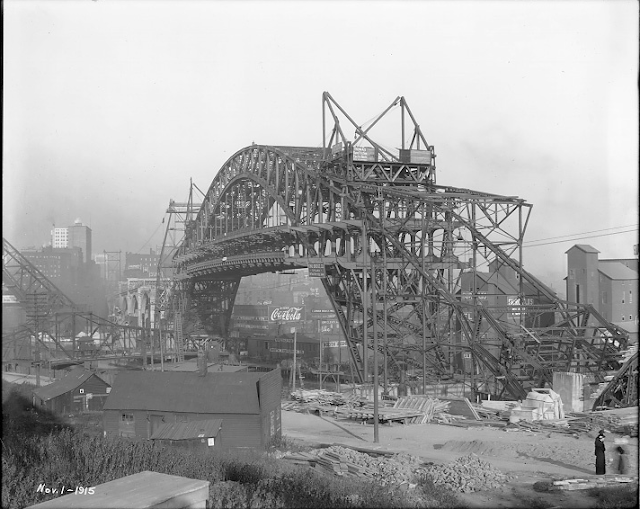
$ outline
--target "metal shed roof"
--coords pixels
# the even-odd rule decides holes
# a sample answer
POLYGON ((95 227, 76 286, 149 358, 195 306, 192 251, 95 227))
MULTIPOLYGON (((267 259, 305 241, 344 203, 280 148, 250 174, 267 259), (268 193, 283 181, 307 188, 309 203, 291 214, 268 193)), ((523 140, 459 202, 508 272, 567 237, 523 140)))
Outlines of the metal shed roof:
POLYGON ((59 379, 48 385, 35 390, 33 392, 37 397, 44 401, 48 401, 77 388, 93 376, 95 376, 101 380, 96 374, 88 370, 76 368, 60 379, 59 379))
POLYGON ((210 419, 201 421, 174 423, 168 423, 163 425, 152 434, 151 439, 164 440, 185 440, 199 438, 207 438, 216 437, 222 425, 222 419, 210 419))
POLYGON ((117 375, 110 394, 105 403, 104 410, 150 410, 183 413, 218 414, 260 414, 260 409, 258 395, 257 382, 266 373, 248 372, 224 373, 208 373, 204 377, 192 372, 124 371, 117 375))
POLYGON ((610 279, 615 280, 638 280, 638 273, 621 263, 616 261, 606 262, 601 260, 598 265, 598 271, 610 279))
POLYGON ((576 244, 571 248, 565 252, 565 254, 572 250, 572 249, 577 248, 585 252, 590 253, 600 253, 600 251, 599 251, 590 245, 586 244, 576 244))

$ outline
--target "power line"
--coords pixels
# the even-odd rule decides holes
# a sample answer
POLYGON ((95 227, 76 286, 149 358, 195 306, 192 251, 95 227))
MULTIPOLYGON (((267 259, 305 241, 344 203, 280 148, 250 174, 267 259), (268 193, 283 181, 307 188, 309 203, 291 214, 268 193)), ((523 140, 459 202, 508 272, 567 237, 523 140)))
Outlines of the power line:
POLYGON ((597 230, 590 231, 573 234, 567 234, 559 236, 539 239, 531 240, 523 243, 526 244, 538 242, 546 240, 558 239, 593 233, 623 228, 634 227, 639 225, 637 224, 633 224, 629 225, 619 226, 614 227, 597 230))
POLYGON ((614 232, 606 234, 595 235, 591 236, 579 237, 571 239, 562 240, 551 242, 543 243, 541 244, 522 246, 527 248, 534 247, 539 247, 554 244, 564 243, 568 242, 572 242, 576 240, 580 240, 615 235, 632 232, 637 232, 637 229, 629 229, 631 230, 626 230, 618 232, 614 232))
POLYGON ((143 245, 142 247, 138 249, 135 253, 138 254, 142 251, 142 249, 146 247, 151 240, 156 234, 162 225, 162 221, 157 227, 156 229, 149 238, 143 245))

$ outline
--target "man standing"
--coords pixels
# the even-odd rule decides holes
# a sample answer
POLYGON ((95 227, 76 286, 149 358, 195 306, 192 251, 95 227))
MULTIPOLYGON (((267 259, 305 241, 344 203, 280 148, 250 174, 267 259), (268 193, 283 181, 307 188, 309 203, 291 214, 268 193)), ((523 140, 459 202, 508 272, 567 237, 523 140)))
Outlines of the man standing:
POLYGON ((595 440, 596 471, 596 475, 605 475, 606 473, 605 453, 604 434, 604 430, 600 430, 595 440))

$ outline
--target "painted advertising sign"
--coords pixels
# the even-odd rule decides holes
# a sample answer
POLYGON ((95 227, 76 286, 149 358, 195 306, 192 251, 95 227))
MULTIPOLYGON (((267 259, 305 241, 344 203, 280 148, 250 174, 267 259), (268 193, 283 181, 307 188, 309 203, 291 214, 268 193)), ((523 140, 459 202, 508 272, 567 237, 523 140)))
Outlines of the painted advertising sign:
POLYGON ((273 322, 296 322, 300 321, 304 319, 304 307, 295 307, 291 306, 289 307, 269 307, 269 320, 273 322))

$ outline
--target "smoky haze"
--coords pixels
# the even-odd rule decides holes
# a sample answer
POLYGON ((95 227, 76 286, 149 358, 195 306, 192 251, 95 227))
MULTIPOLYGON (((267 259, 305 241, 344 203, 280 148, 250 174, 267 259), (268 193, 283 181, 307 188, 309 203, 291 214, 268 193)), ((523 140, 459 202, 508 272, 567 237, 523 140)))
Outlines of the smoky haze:
MULTIPOLYGON (((638 34, 636 2, 339 2, 325 2, 17 1, 4 2, 3 235, 18 248, 48 244, 52 225, 67 226, 78 218, 93 229, 94 250, 142 252, 161 246, 165 211, 170 199, 186 201, 190 177, 205 192, 218 170, 233 153, 250 144, 322 146, 321 92, 328 91, 358 123, 374 118, 399 95, 404 95, 429 143, 436 147, 438 183, 523 198, 534 205, 527 238, 531 240, 560 236, 564 242, 525 249, 525 267, 560 289, 566 262, 564 252, 577 242, 593 244, 604 257, 630 257, 637 238, 638 190, 638 135, 637 116, 638 34), (606 236, 568 242, 569 236, 600 229, 606 236)), ((380 138, 382 146, 395 142, 380 138)))

